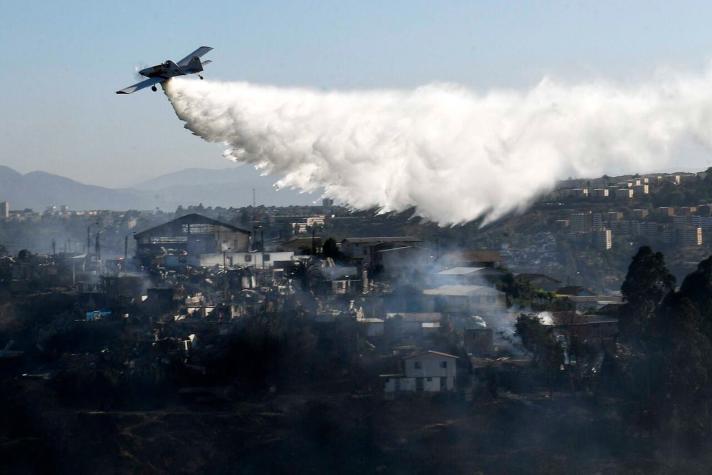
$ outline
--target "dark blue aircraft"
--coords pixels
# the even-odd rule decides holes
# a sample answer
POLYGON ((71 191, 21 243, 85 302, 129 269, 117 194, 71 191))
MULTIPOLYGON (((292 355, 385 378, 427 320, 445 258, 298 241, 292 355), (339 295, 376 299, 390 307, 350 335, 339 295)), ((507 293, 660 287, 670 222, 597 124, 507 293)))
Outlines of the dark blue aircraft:
MULTIPOLYGON (((176 76, 199 73, 203 71, 203 67, 212 61, 201 61, 201 57, 213 49, 212 47, 202 46, 197 49, 176 63, 170 60, 168 60, 163 63, 143 69, 138 73, 148 78, 150 78, 115 92, 118 94, 129 94, 150 86, 154 93, 157 89, 156 85, 176 76)), ((202 75, 198 76, 203 79, 202 75)))

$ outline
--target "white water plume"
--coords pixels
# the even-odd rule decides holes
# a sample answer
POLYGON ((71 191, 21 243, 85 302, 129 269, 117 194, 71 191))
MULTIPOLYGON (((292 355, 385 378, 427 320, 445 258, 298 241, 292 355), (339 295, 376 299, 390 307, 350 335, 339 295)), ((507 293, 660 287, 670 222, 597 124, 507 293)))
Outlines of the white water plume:
POLYGON ((271 87, 241 82, 204 81, 175 78, 165 84, 166 93, 184 126, 207 141, 226 143, 226 157, 254 165, 265 173, 281 177, 276 186, 323 192, 325 196, 359 209, 377 208, 385 212, 414 208, 416 214, 445 226, 483 218, 487 222, 526 208, 538 196, 552 189, 557 179, 659 169, 674 164, 683 167, 679 151, 690 145, 712 146, 712 72, 699 75, 676 75, 633 86, 621 86, 603 81, 570 85, 546 79, 529 90, 477 92, 453 84, 433 84, 409 90, 326 92, 308 89, 271 87))

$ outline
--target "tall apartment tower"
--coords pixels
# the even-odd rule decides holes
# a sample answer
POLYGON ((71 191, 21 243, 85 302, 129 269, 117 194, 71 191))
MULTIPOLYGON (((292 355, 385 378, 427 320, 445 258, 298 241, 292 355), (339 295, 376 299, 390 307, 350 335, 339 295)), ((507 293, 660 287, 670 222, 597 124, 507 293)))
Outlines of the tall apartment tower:
POLYGON ((597 249, 602 251, 606 251, 611 249, 613 244, 612 241, 612 230, 605 228, 597 231, 593 234, 593 241, 594 245, 597 249))
POLYGON ((9 218, 10 212, 10 206, 9 202, 5 201, 1 201, 3 202, 0 202, 0 218, 5 219, 9 218))

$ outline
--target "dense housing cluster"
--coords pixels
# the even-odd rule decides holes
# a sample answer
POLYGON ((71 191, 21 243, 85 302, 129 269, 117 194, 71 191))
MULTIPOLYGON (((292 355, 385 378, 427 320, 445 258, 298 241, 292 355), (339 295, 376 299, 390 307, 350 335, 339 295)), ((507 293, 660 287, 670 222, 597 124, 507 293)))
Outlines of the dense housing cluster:
MULTIPOLYGON (((107 460, 120 471, 168 470, 178 465, 209 473, 227 464, 247 473, 275 471, 411 471, 422 468, 468 473, 477 470, 523 471, 529 463, 547 464, 553 473, 589 472, 600 467, 597 457, 578 457, 571 440, 607 453, 605 464, 640 463, 661 447, 677 450, 677 441, 695 440, 696 447, 706 448, 710 421, 705 417, 712 373, 705 355, 712 355, 708 298, 712 283, 709 260, 694 261, 705 242, 652 240, 659 247, 681 245, 689 259, 673 269, 637 235, 621 230, 704 222, 706 207, 636 201, 633 208, 606 196, 558 191, 560 202, 544 197, 531 211, 479 229, 476 224, 444 229, 406 215, 348 211, 325 199, 321 206, 225 209, 195 206, 172 213, 132 211, 13 210, 5 203, 0 229, 0 373, 7 424, 0 430, 0 453, 14 472, 42 471, 60 457, 86 472, 98 460, 107 460), (500 445, 514 436, 522 459, 512 459, 500 445), (645 456, 632 458, 611 448, 622 446, 645 456), (419 456, 422 447, 450 456, 419 456), (45 460, 32 457, 38 449, 51 454, 45 460), (297 451, 305 456, 294 462, 289 455, 297 451), (214 449, 228 440, 231 450, 214 449)), ((632 177, 629 190, 646 185, 652 200, 670 186, 697 199, 695 187, 708 178, 697 177, 655 185, 632 177)))

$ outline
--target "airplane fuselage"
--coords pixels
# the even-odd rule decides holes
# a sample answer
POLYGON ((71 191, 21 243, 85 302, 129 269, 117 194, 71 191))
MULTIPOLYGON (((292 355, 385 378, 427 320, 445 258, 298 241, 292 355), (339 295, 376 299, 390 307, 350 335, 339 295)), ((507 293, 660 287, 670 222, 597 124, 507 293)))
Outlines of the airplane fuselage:
POLYGON ((186 74, 181 68, 176 65, 173 61, 168 60, 163 63, 140 70, 138 73, 146 77, 153 78, 155 77, 168 79, 168 78, 180 75, 186 74))

